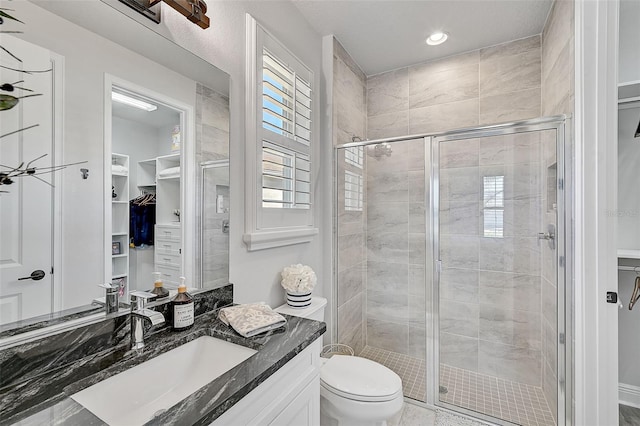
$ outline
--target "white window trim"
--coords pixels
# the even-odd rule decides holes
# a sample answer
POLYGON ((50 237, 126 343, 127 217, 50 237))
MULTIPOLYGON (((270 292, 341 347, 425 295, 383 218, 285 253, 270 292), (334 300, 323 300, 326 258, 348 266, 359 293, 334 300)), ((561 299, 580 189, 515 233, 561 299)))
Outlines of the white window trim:
MULTIPOLYGON (((258 43, 258 38, 266 36, 274 41, 278 41, 258 24, 252 16, 247 13, 246 17, 245 104, 245 133, 246 137, 245 154, 246 177, 245 188, 245 232, 243 239, 249 251, 259 250, 311 242, 319 232, 314 225, 316 220, 314 200, 316 195, 314 190, 311 195, 311 209, 270 209, 262 207, 262 141, 259 137, 258 125, 262 126, 262 117, 258 115, 258 110, 262 108, 261 97, 257 95, 260 84, 257 77, 258 71, 261 67, 262 43, 258 43)), ((317 122, 318 112, 318 88, 314 77, 313 86, 314 94, 312 110, 312 120, 316 122, 312 136, 310 153, 311 163, 311 188, 315 189, 318 166, 317 161, 319 127, 317 122)), ((287 51, 291 56, 296 57, 293 53, 287 51)))

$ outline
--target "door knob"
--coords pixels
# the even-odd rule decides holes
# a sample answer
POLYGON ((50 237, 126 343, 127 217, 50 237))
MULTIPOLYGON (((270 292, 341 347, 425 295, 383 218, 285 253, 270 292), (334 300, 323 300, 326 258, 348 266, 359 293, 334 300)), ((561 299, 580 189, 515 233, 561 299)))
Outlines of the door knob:
POLYGON ((18 278, 18 280, 26 280, 30 279, 34 281, 36 281, 40 280, 44 278, 46 274, 43 270, 36 270, 32 272, 30 276, 22 277, 23 278, 18 278))

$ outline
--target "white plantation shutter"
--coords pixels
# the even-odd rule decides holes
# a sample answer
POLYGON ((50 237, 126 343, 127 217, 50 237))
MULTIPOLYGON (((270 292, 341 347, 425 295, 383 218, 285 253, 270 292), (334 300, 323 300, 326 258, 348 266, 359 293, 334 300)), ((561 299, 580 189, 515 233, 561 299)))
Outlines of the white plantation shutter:
POLYGON ((318 115, 315 85, 319 84, 312 71, 279 41, 258 24, 251 16, 247 14, 247 98, 246 157, 247 165, 246 216, 244 241, 250 251, 293 244, 309 242, 318 234, 318 229, 314 227, 314 184, 318 171, 315 159, 319 152, 318 139, 314 121, 318 115))
POLYGON ((309 209, 311 204, 310 152, 312 125, 312 92, 309 78, 312 74, 308 69, 302 77, 289 64, 293 59, 284 60, 278 57, 266 47, 262 47, 261 80, 262 89, 261 98, 262 127, 261 132, 262 162, 262 207, 267 208, 286 208, 309 209))

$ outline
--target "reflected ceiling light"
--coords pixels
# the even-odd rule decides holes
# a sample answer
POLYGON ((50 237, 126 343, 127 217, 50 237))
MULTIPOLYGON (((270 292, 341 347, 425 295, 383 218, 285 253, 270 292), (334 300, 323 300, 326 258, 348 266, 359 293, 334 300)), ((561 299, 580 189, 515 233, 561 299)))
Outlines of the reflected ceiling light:
POLYGON ((426 39, 426 43, 433 46, 441 44, 445 42, 448 38, 448 34, 445 32, 434 32, 426 39))
POLYGON ((137 98, 132 97, 118 92, 112 91, 112 100, 116 102, 147 111, 149 112, 157 110, 157 106, 150 103, 137 98))

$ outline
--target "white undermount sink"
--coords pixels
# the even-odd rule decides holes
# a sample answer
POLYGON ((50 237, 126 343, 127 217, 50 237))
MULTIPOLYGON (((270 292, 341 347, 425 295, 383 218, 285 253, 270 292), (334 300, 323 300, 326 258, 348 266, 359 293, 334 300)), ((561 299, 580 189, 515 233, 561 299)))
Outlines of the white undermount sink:
POLYGON ((208 336, 203 336, 85 389, 70 397, 102 420, 112 426, 124 425, 128 426, 145 424, 158 412, 169 408, 232 368, 255 354, 255 350, 208 336))

